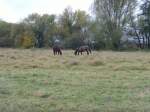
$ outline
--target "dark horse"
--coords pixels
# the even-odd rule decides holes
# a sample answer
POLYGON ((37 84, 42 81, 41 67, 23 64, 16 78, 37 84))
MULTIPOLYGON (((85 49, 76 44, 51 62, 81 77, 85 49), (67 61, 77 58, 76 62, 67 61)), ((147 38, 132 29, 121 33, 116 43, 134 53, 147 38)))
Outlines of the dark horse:
POLYGON ((91 54, 91 50, 89 46, 85 45, 86 46, 80 46, 78 49, 77 47, 74 53, 75 55, 79 55, 79 52, 82 56, 82 52, 87 52, 87 55, 91 54))
POLYGON ((54 55, 62 55, 61 47, 56 45, 53 46, 53 51, 54 55))

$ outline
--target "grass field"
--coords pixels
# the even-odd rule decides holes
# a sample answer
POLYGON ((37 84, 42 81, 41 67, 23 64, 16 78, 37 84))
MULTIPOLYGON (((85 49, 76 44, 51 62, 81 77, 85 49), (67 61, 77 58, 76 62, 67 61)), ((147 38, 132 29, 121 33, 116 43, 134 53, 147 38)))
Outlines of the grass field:
POLYGON ((0 112, 150 112, 150 53, 142 52, 117 52, 105 51, 95 52, 89 56, 86 55, 82 56, 74 56, 72 51, 67 51, 63 52, 63 56, 53 56, 52 51, 44 49, 33 49, 29 50, 15 49, 0 49, 0 112))

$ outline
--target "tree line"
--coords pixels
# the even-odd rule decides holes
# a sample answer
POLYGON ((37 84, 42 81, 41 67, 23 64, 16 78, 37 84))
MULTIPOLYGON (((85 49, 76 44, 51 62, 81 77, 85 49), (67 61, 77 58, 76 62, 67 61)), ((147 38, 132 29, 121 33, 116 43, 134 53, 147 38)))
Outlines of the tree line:
POLYGON ((119 50, 122 44, 121 39, 123 35, 124 28, 132 28, 133 30, 132 32, 128 32, 128 35, 137 37, 138 41, 138 47, 142 49, 143 48, 150 48, 150 0, 145 0, 141 2, 139 8, 141 13, 136 14, 138 5, 139 5, 137 0, 94 0, 92 6, 91 11, 94 13, 91 17, 87 12, 80 10, 73 11, 71 7, 67 7, 62 14, 58 16, 53 14, 49 15, 49 14, 40 15, 36 13, 31 14, 18 23, 10 23, 0 20, 0 47, 9 47, 26 48, 30 48, 37 47, 35 48, 51 47, 57 42, 67 49, 73 49, 81 45, 88 45, 95 49, 112 49, 119 50), (142 42, 140 41, 142 37, 142 42))

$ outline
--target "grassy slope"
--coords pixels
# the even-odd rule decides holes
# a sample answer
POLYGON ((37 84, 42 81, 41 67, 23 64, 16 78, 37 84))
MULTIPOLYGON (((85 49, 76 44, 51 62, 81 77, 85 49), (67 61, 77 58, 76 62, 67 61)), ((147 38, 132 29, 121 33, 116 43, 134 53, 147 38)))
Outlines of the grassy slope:
POLYGON ((149 112, 150 108, 150 53, 140 52, 135 52, 131 53, 125 52, 95 52, 90 56, 74 56, 72 51, 65 51, 64 56, 53 56, 51 51, 42 49, 40 50, 36 49, 32 50, 3 49, 0 49, 0 112, 149 112))

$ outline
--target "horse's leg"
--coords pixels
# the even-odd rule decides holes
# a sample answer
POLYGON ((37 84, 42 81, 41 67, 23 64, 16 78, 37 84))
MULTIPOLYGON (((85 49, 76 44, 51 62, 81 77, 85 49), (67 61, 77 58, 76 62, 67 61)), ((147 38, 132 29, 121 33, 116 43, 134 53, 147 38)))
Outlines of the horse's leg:
POLYGON ((62 51, 61 50, 59 51, 60 55, 62 55, 62 51))
POLYGON ((92 53, 90 47, 89 49, 90 55, 92 53))
POLYGON ((77 55, 77 50, 75 50, 74 55, 77 55))
POLYGON ((81 51, 78 51, 78 55, 82 54, 81 53, 81 51))
POLYGON ((87 55, 89 55, 88 49, 87 51, 86 49, 87 55))
POLYGON ((55 50, 53 48, 53 53, 55 56, 55 50))

